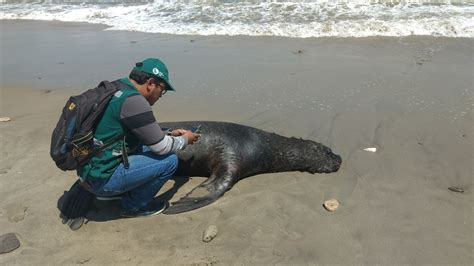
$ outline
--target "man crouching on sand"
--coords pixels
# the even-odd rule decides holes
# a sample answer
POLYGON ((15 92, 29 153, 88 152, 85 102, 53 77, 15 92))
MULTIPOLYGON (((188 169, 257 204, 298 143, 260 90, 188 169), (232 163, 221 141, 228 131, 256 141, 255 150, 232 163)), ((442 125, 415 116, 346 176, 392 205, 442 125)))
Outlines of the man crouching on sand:
POLYGON ((122 195, 122 208, 121 215, 125 217, 147 216, 160 213, 166 208, 167 203, 153 201, 154 197, 166 181, 172 177, 177 168, 178 160, 175 152, 182 149, 198 140, 199 135, 183 129, 176 129, 170 132, 162 131, 153 114, 151 106, 168 91, 174 91, 169 81, 168 70, 164 63, 158 59, 150 58, 138 63, 131 72, 128 78, 123 78, 117 81, 119 89, 111 99, 95 131, 95 141, 106 143, 115 136, 125 134, 124 140, 108 148, 98 155, 92 157, 90 161, 77 171, 83 181, 82 185, 95 195, 103 197, 122 195), (127 149, 121 149, 124 144, 127 149), (122 150, 127 152, 123 154, 122 150))

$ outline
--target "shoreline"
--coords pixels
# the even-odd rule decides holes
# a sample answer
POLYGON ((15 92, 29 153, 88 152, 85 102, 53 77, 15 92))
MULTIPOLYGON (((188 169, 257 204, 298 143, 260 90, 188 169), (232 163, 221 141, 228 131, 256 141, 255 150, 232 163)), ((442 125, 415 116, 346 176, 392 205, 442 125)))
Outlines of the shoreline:
POLYGON ((51 24, 52 26, 56 25, 65 26, 69 25, 72 26, 88 26, 95 27, 104 31, 150 34, 180 37, 206 37, 213 38, 211 37, 234 38, 252 38, 250 39, 267 38, 294 39, 300 40, 323 39, 366 39, 368 40, 388 38, 427 38, 450 39, 465 39, 470 40, 474 39, 469 37, 451 37, 445 36, 423 35, 392 36, 386 36, 382 35, 378 36, 346 37, 332 36, 308 37, 291 37, 285 36, 263 35, 208 35, 186 34, 153 33, 147 32, 143 32, 131 30, 106 30, 113 27, 106 24, 100 23, 78 22, 70 21, 48 20, 22 19, 0 19, 0 23, 19 23, 17 22, 33 23, 37 22, 40 23, 51 24))
MULTIPOLYGON (((11 122, 0 122, 0 234, 14 232, 20 240, 20 248, 10 253, 0 255, 0 264, 162 264, 167 265, 370 264, 392 265, 397 264, 472 264, 474 225, 473 202, 474 102, 472 72, 473 39, 438 38, 326 39, 300 39, 240 37, 196 37, 101 30, 91 24, 45 23, 35 21, 10 23, 0 22, 2 41, 0 99, 0 116, 12 117, 11 122), (56 205, 58 199, 76 179, 75 173, 59 171, 49 156, 51 132, 68 97, 93 87, 103 79, 113 80, 127 75, 135 62, 151 56, 161 57, 170 70, 171 82, 177 91, 166 95, 152 108, 158 121, 212 120, 239 123, 290 137, 309 139, 325 144, 343 158, 341 169, 333 174, 314 174, 292 172, 258 175, 240 181, 214 204, 191 212, 138 219, 117 219, 113 211, 101 209, 91 211, 98 219, 92 220, 76 232, 61 223, 56 205), (219 235, 209 243, 201 242, 202 233, 211 223, 219 227, 219 235), (332 197, 342 204, 334 214, 325 210, 321 204, 332 197), (456 193, 449 190, 453 185, 463 188, 465 193, 456 193), (364 151, 368 147, 377 147, 376 153, 364 151)), ((174 195, 176 200, 204 180, 194 176, 174 195)), ((168 182, 160 193, 170 188, 173 182, 168 182)))

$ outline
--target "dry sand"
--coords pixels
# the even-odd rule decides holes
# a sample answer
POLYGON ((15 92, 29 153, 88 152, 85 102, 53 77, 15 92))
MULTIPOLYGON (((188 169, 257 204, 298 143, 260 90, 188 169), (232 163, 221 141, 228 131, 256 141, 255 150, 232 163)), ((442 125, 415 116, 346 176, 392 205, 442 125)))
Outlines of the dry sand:
MULTIPOLYGON (((111 31, 103 31, 103 26, 29 21, 0 21, 1 58, 0 117, 11 116, 12 122, 0 122, 0 234, 16 232, 22 246, 11 253, 0 255, 0 264, 50 265, 55 264, 90 264, 217 265, 240 264, 254 265, 375 264, 473 264, 473 109, 473 40, 422 37, 342 39, 330 38, 315 39, 179 36, 111 31), (56 206, 58 198, 75 180, 75 173, 58 171, 49 156, 50 135, 67 97, 92 87, 104 79, 112 80, 127 75, 133 63, 150 56, 160 57, 168 64, 177 93, 169 93, 153 107, 159 121, 186 120, 220 120, 240 123, 285 135, 315 140, 329 146, 343 157, 343 164, 339 172, 331 174, 312 174, 295 172, 259 175, 241 181, 214 204, 188 213, 136 219, 96 219, 75 232, 61 224, 56 206), (209 243, 201 242, 203 231, 211 224, 218 226, 219 234, 209 243), (332 197, 342 204, 337 211, 330 213, 321 204, 332 197), (466 192, 458 194, 447 189, 452 186, 462 187, 466 192), (376 153, 364 151, 367 147, 377 147, 376 153)), ((175 196, 185 193, 202 180, 194 177, 175 196)))

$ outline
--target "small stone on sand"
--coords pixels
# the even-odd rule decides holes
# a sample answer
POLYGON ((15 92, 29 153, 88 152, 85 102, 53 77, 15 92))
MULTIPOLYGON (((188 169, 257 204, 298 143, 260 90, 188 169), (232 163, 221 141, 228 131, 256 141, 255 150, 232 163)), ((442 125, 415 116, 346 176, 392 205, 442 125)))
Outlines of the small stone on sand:
POLYGON ((464 191, 465 190, 459 187, 449 187, 448 189, 451 191, 459 193, 463 193, 464 191))
POLYGON ((213 225, 211 225, 204 231, 203 235, 203 239, 201 239, 205 242, 209 242, 213 239, 214 239, 217 234, 218 234, 218 230, 217 226, 213 225))
POLYGON ((304 53, 304 50, 298 49, 293 51, 292 52, 292 53, 298 55, 296 54, 300 54, 304 53))
POLYGON ((20 243, 18 239, 14 233, 9 233, 0 236, 0 254, 7 253, 12 251, 16 249, 20 246, 20 243))
POLYGON ((11 118, 7 117, 0 117, 0 122, 6 122, 11 121, 11 118))
POLYGON ((335 199, 329 199, 331 200, 326 200, 323 205, 328 211, 333 212, 337 210, 339 206, 339 202, 335 199))

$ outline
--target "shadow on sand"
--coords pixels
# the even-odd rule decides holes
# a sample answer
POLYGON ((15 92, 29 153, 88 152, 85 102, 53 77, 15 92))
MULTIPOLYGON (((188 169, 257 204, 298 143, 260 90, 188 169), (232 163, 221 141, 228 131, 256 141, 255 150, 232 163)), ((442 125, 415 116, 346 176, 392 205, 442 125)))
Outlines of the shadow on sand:
MULTIPOLYGON (((94 195, 83 188, 77 182, 73 184, 69 190, 64 192, 62 196, 58 199, 57 206, 60 212, 60 217, 63 223, 68 225, 73 230, 79 229, 83 223, 87 223, 90 221, 101 222, 119 219, 123 218, 120 214, 121 205, 119 200, 98 200, 94 195)), ((169 189, 155 198, 155 201, 162 202, 169 202, 181 187, 189 181, 190 177, 174 177, 170 180, 174 181, 173 186, 169 189)))

